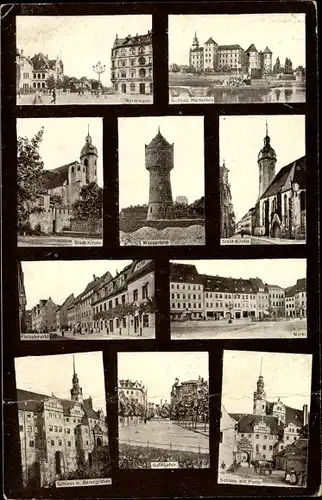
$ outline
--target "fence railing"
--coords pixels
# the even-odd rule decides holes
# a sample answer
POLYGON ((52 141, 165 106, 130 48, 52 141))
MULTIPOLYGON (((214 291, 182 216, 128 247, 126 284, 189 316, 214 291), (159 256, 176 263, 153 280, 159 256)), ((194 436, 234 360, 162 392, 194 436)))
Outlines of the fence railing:
POLYGON ((147 440, 147 441, 136 440, 127 438, 128 439, 119 439, 119 444, 126 444, 130 446, 134 446, 136 445, 148 448, 152 447, 166 449, 172 451, 193 451, 199 454, 205 453, 209 453, 209 448, 202 447, 200 446, 186 445, 174 444, 170 442, 168 443, 158 443, 147 440))

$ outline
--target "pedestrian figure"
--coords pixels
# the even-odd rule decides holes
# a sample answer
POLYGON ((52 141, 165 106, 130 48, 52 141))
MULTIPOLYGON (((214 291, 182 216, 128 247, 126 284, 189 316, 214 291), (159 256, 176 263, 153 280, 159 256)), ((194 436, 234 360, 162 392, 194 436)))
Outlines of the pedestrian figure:
POLYGON ((147 421, 146 417, 144 417, 144 423, 146 426, 147 421))
POLYGON ((52 91, 52 98, 51 103, 56 104, 56 88, 54 87, 52 91))
POLYGON ((241 233, 241 237, 242 239, 244 235, 244 231, 242 229, 241 231, 240 235, 241 233))
POLYGON ((226 469, 226 465, 224 461, 221 463, 221 469, 225 470, 226 469))

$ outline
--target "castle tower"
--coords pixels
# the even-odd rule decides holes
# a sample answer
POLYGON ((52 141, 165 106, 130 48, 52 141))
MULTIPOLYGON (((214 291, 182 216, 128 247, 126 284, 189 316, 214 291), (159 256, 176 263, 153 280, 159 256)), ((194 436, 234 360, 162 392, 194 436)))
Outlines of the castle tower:
POLYGON ((149 190, 149 199, 147 220, 156 220, 166 218, 168 209, 172 206, 173 202, 170 177, 170 172, 174 166, 174 144, 170 144, 162 135, 159 128, 157 134, 148 145, 145 145, 145 166, 150 175, 149 190))
POLYGON ((196 32, 195 33, 192 44, 192 48, 199 48, 199 41, 197 37, 196 32))
POLYGON ((92 138, 89 132, 89 125, 88 127, 88 133, 85 139, 85 144, 82 149, 80 155, 80 162, 82 167, 85 167, 85 180, 86 184, 93 182, 97 183, 97 165, 98 151, 96 147, 92 143, 92 138))
POLYGON ((270 138, 268 135, 268 126, 266 120, 266 135, 264 139, 264 146, 260 151, 258 155, 259 181, 259 190, 258 199, 262 196, 275 177, 275 173, 277 157, 275 151, 270 144, 270 138))
POLYGON ((75 370, 75 359, 73 355, 73 372, 72 385, 72 389, 70 390, 71 394, 71 400, 79 402, 83 402, 83 396, 82 389, 79 385, 79 380, 75 370))
MULTIPOLYGON (((260 375, 257 382, 257 389, 254 393, 253 400, 253 414, 256 415, 266 415, 266 393, 264 389, 264 380, 260 370, 260 375)), ((262 361, 261 363, 261 370, 262 368, 262 361)))

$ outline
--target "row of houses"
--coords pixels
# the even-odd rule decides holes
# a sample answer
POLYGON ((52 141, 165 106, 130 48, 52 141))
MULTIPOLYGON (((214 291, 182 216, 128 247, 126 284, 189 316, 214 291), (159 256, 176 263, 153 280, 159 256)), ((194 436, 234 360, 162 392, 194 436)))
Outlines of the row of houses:
POLYGON ((79 295, 70 294, 61 305, 55 304, 51 297, 40 301, 31 311, 32 322, 32 331, 43 332, 60 330, 68 330, 74 333, 88 334, 97 333, 142 336, 146 331, 153 330, 155 326, 154 285, 154 262, 150 260, 136 260, 114 276, 108 271, 101 277, 93 276, 93 278, 79 295))
POLYGON ((195 265, 176 263, 170 263, 170 312, 171 320, 178 320, 188 317, 188 319, 240 319, 245 318, 262 319, 266 317, 306 317, 306 278, 298 279, 295 285, 284 289, 278 285, 265 283, 258 277, 249 279, 215 276, 199 274, 195 265))

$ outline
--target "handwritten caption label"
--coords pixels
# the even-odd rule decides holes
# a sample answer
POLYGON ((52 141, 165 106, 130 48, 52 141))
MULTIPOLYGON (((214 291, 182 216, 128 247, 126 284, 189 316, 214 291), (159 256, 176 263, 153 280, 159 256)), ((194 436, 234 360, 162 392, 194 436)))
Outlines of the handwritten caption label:
POLYGON ((158 462, 151 462, 151 469, 166 469, 179 468, 179 466, 178 462, 165 462, 162 461, 158 462))
POLYGON ((251 238, 231 238, 227 239, 223 238, 220 241, 221 245, 250 245, 251 243, 251 238))
POLYGON ((33 333, 23 333, 25 334, 21 334, 21 340, 50 340, 50 334, 46 333, 41 334, 33 333))
POLYGON ((141 240, 141 246, 169 246, 170 244, 170 240, 163 240, 159 239, 161 240, 141 240))
POLYGON ((98 478, 94 479, 86 479, 64 480, 56 480, 55 484, 57 488, 62 487, 67 487, 88 486, 94 486, 111 485, 112 483, 112 479, 110 478, 98 478))

